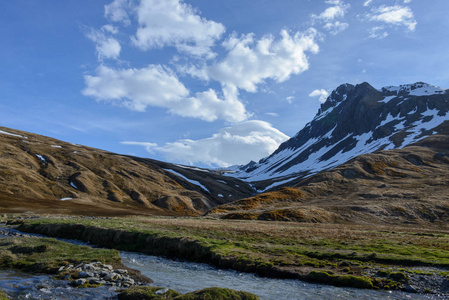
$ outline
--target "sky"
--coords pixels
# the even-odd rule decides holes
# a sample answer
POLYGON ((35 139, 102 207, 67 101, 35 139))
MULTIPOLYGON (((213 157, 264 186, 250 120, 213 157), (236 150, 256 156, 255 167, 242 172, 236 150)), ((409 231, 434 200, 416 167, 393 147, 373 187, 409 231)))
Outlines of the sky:
POLYGON ((5 0, 0 2, 0 125, 53 137, 65 141, 119 153, 190 165, 209 167, 224 167, 256 161, 271 154, 280 144, 295 134, 314 117, 325 98, 341 84, 368 82, 376 88, 422 81, 449 89, 449 1, 445 0, 256 0, 230 0, 222 1, 200 0, 63 0, 5 0))

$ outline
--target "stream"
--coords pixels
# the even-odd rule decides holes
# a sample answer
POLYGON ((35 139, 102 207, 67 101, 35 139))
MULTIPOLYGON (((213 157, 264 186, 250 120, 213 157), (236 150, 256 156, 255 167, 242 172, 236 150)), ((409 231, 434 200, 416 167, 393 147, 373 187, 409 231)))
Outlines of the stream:
MULTIPOLYGON (((155 281, 152 285, 173 289, 179 292, 184 293, 209 287, 221 287, 245 291, 256 294, 263 300, 276 299, 390 299, 444 299, 436 295, 423 295, 413 294, 396 291, 378 291, 337 287, 308 283, 297 280, 262 278, 252 274, 219 269, 206 264, 172 260, 159 257, 130 252, 121 251, 120 253, 124 264, 131 268, 139 270, 146 276, 155 281)), ((68 285, 68 281, 56 280, 47 275, 35 275, 9 270, 0 270, 0 289, 16 299, 115 299, 116 292, 111 287, 87 288, 73 288, 68 285)), ((79 244, 82 242, 74 241, 79 244)))

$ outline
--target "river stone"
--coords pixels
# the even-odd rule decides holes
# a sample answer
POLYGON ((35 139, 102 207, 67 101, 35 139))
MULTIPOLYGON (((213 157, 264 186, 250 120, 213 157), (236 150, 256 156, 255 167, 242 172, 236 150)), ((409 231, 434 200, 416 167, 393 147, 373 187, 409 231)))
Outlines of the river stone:
POLYGON ((95 277, 91 277, 87 278, 88 282, 91 284, 100 284, 100 279, 99 279, 95 277))
POLYGON ((108 269, 109 271, 113 271, 113 267, 110 265, 104 265, 102 266, 104 269, 108 269))
POLYGON ((131 278, 124 278, 122 282, 125 284, 129 284, 132 285, 136 282, 131 278))
POLYGON ((78 279, 74 281, 73 280, 73 285, 76 286, 81 286, 85 284, 86 283, 86 279, 78 279))
POLYGON ((110 273, 106 275, 103 279, 107 281, 117 280, 120 279, 121 276, 119 274, 115 273, 110 273))
POLYGON ((91 272, 87 272, 83 271, 79 273, 78 276, 80 278, 94 277, 94 274, 91 272))
POLYGON ((99 275, 101 276, 99 277, 104 277, 108 275, 108 274, 112 274, 110 272, 106 271, 102 271, 99 275))
POLYGON ((154 292, 155 295, 160 295, 164 294, 170 290, 167 288, 163 288, 165 289, 161 289, 154 292))
POLYGON ((410 285, 406 285, 405 287, 405 291, 409 293, 418 293, 418 292, 414 286, 410 285))
POLYGON ((129 272, 127 270, 123 269, 118 269, 114 271, 117 273, 122 274, 126 274, 129 272))
POLYGON ((81 263, 76 266, 73 268, 77 269, 82 267, 84 263, 81 263))
POLYGON ((96 267, 92 264, 86 264, 82 266, 82 269, 88 271, 92 271, 96 269, 96 267))

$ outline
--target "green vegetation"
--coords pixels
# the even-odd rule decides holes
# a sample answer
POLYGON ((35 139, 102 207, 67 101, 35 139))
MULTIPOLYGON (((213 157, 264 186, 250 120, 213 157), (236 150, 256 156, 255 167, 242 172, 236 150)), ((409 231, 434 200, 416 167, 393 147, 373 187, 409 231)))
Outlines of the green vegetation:
POLYGON ((171 290, 166 291, 160 295, 154 293, 163 289, 159 287, 133 287, 126 290, 121 291, 118 296, 118 300, 160 300, 164 299, 183 300, 255 300, 259 299, 258 296, 245 292, 221 288, 209 288, 198 291, 188 293, 183 295, 175 291, 171 290))
POLYGON ((365 270, 375 268, 384 269, 390 266, 402 266, 408 268, 412 266, 449 266, 449 235, 435 230, 431 232, 418 228, 323 224, 223 220, 187 218, 151 218, 137 217, 135 218, 100 218, 92 219, 80 218, 28 220, 19 228, 24 231, 36 232, 52 236, 76 238, 94 243, 101 246, 210 263, 218 267, 231 268, 239 271, 252 272, 265 276, 284 278, 294 278, 341 286, 349 286, 365 288, 398 288, 407 282, 407 272, 390 273, 385 276, 366 276, 365 270))
POLYGON ((11 238, 0 239, 0 268, 12 268, 32 272, 38 272, 51 274, 55 274, 62 265, 75 264, 84 261, 100 261, 104 263, 120 263, 121 259, 117 250, 103 249, 95 249, 85 246, 79 246, 49 238, 11 238))
POLYGON ((9 299, 7 295, 7 294, 2 291, 0 291, 0 300, 8 300, 9 299))
POLYGON ((365 277, 358 277, 351 275, 333 275, 328 272, 324 271, 312 271, 306 276, 306 280, 310 281, 315 282, 337 286, 349 286, 349 287, 370 289, 374 288, 373 281, 371 278, 365 277))

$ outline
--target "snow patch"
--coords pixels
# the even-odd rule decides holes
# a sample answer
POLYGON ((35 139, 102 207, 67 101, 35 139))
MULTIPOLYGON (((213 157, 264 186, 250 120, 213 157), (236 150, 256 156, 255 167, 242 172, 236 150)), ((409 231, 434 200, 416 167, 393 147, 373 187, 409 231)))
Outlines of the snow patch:
POLYGON ((74 198, 62 198, 59 200, 64 201, 71 200, 74 198))
POLYGON ((51 147, 56 148, 63 148, 61 146, 57 145, 51 145, 51 147))
POLYGON ((281 181, 276 182, 267 187, 262 190, 262 192, 264 192, 270 189, 275 187, 289 182, 295 179, 296 178, 289 178, 289 179, 281 181))
POLYGON ((71 181, 70 180, 70 185, 74 188, 78 190, 77 186, 71 181))
POLYGON ((203 185, 199 182, 188 178, 181 174, 173 170, 169 169, 162 169, 164 170, 172 173, 182 178, 190 183, 191 183, 200 187, 201 188, 205 191, 209 193, 211 192, 203 185))
POLYGON ((222 194, 218 194, 217 196, 223 198, 224 196, 222 194))
POLYGON ((28 137, 15 134, 11 133, 1 130, 0 131, 1 135, 2 134, 18 137, 28 139, 28 137))
POLYGON ((378 101, 380 102, 387 103, 391 100, 397 97, 398 96, 394 95, 392 96, 388 96, 384 98, 385 99, 378 101))
POLYGON ((38 154, 36 154, 34 155, 42 161, 42 162, 46 163, 47 162, 46 159, 42 156, 38 154))

